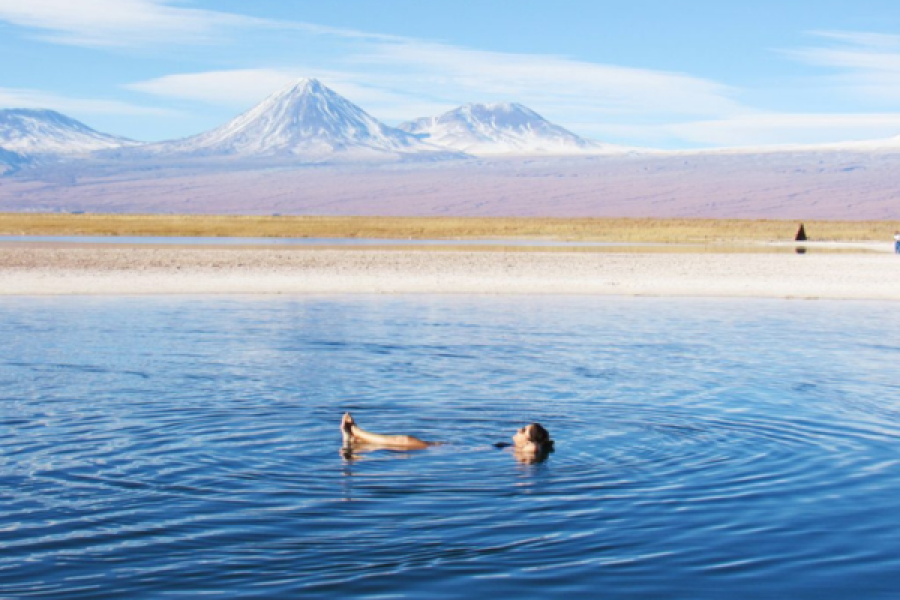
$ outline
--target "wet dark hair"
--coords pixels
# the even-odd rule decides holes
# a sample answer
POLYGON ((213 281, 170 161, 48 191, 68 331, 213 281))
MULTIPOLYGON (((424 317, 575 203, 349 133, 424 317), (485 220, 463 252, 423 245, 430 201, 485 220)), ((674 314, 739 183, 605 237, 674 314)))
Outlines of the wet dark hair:
POLYGON ((553 441, 550 437, 549 432, 539 423, 531 423, 531 441, 542 446, 548 446, 552 447, 553 441))

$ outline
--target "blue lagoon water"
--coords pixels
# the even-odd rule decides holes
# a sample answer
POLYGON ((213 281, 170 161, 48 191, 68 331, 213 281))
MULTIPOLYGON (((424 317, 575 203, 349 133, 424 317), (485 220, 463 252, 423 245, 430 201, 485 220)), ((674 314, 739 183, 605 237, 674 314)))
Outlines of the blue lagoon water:
POLYGON ((274 297, 6 298, 0 304, 0 598, 350 597, 893 598, 900 596, 900 314, 895 303, 634 298, 384 296, 274 297), (338 423, 346 409, 367 429, 446 442, 424 451, 341 454, 338 423), (556 451, 541 463, 521 464, 509 450, 491 447, 528 421, 541 421, 556 439, 556 451))

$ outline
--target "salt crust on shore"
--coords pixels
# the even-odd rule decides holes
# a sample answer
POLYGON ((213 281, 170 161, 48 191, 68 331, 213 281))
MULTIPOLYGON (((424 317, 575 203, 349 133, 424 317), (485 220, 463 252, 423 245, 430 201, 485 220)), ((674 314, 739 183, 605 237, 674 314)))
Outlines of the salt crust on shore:
POLYGON ((561 294, 756 297, 900 300, 900 257, 884 253, 639 253, 517 252, 283 249, 218 249, 139 247, 48 247, 0 246, 0 295, 235 294, 437 293, 442 294, 561 294))

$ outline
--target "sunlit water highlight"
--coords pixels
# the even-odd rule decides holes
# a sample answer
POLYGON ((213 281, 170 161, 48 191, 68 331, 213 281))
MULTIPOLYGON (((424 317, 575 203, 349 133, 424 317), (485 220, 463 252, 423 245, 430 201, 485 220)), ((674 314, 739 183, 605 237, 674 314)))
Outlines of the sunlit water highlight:
POLYGON ((209 297, 0 299, 0 580, 1 598, 276 597, 384 597, 894 598, 900 594, 900 405, 900 314, 895 303, 627 298, 355 296, 306 298, 209 297), (339 418, 348 409, 365 428, 444 441, 446 445, 418 452, 373 452, 346 458, 340 454, 339 418), (542 421, 556 438, 557 450, 542 464, 520 464, 509 451, 491 448, 529 420, 542 421))

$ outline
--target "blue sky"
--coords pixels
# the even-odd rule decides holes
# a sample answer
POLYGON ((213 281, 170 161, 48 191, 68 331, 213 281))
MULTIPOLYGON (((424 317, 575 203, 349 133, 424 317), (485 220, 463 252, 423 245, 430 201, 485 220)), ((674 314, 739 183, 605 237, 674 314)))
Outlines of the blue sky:
POLYGON ((388 124, 439 113, 467 102, 517 101, 583 136, 627 145, 683 148, 827 142, 900 136, 900 3, 895 0, 554 0, 339 0, 254 0, 0 0, 0 107, 48 107, 64 112, 99 130, 148 141, 187 136, 220 125, 298 77, 316 77, 388 124))

